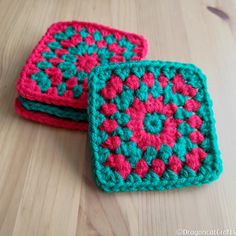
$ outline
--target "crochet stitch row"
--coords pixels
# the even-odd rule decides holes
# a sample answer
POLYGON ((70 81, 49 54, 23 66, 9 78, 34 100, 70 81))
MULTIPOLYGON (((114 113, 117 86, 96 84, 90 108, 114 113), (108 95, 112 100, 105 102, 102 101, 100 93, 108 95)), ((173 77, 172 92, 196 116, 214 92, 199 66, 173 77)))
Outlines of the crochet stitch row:
POLYGON ((75 109, 70 107, 58 106, 38 102, 25 99, 25 98, 19 96, 18 99, 23 107, 27 110, 30 111, 46 113, 48 114, 59 118, 72 120, 77 121, 82 121, 87 122, 87 110, 85 109, 75 109))
POLYGON ((55 127, 59 127, 67 129, 75 130, 86 131, 88 130, 88 122, 80 121, 75 121, 67 119, 57 117, 57 116, 50 115, 47 113, 37 111, 37 112, 31 110, 27 110, 22 104, 18 98, 17 98, 15 102, 15 107, 16 111, 18 114, 26 119, 34 121, 40 123, 49 125, 55 127))

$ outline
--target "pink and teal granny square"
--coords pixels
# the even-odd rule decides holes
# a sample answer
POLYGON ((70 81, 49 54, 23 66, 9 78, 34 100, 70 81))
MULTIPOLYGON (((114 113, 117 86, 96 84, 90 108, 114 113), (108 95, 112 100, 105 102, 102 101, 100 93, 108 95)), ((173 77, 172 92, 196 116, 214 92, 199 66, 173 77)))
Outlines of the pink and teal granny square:
POLYGON ((151 190, 162 190, 209 183, 217 178, 222 170, 222 166, 218 148, 211 102, 208 94, 205 77, 199 69, 189 64, 155 61, 141 61, 98 67, 90 74, 89 89, 89 131, 94 175, 98 186, 107 192, 122 191, 151 190))

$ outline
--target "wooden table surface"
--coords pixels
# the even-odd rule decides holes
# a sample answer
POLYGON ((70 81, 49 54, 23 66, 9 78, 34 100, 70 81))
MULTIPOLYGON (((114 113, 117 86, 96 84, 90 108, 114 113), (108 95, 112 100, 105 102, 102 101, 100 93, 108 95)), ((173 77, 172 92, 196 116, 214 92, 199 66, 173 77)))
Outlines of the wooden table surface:
POLYGON ((225 1, 171 0, 165 1, 145 0, 72 0, 34 0, 0 0, 0 7, 0 200, 0 236, 30 236, 34 235, 45 236, 100 235, 104 236, 117 235, 125 236, 154 235, 152 236, 183 235, 189 230, 234 230, 236 234, 236 129, 235 95, 236 87, 236 1, 225 1), (53 128, 24 120, 16 115, 13 105, 16 95, 15 84, 24 63, 34 46, 50 24, 57 21, 73 20, 97 22, 124 30, 144 35, 149 41, 148 59, 156 59, 189 62, 196 64, 207 74, 210 93, 213 100, 218 136, 224 167, 224 171, 219 180, 209 185, 162 192, 142 192, 107 194, 97 189, 91 176, 89 151, 87 134, 85 133, 53 128))

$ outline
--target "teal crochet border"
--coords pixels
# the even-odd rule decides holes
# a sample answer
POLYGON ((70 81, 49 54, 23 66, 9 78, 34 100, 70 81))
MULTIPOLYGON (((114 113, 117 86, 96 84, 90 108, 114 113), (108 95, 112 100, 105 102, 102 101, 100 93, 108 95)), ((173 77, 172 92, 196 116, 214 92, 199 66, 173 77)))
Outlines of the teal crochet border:
POLYGON ((93 173, 97 186, 107 192, 129 191, 148 190, 164 190, 176 188, 182 188, 188 186, 197 185, 199 186, 203 184, 209 183, 217 179, 223 170, 222 161, 220 157, 220 152, 218 148, 217 138, 215 126, 215 121, 212 108, 212 102, 209 95, 206 80, 206 78, 199 68, 191 64, 163 61, 141 61, 137 62, 130 62, 100 66, 93 69, 90 75, 89 82, 89 103, 88 107, 89 131, 90 142, 92 157, 92 167, 93 173), (124 68, 132 68, 133 66, 142 67, 142 66, 160 70, 160 69, 165 70, 165 74, 168 78, 172 70, 183 69, 196 73, 200 79, 198 82, 202 83, 205 99, 206 108, 209 115, 210 128, 208 137, 211 141, 211 146, 214 152, 213 153, 214 161, 209 168, 206 168, 204 175, 199 172, 193 176, 178 178, 175 177, 171 179, 174 173, 171 174, 169 179, 163 179, 156 176, 150 176, 147 178, 141 179, 138 175, 134 174, 132 179, 125 180, 114 170, 113 181, 109 181, 107 176, 101 171, 104 166, 99 160, 98 152, 99 144, 98 145, 99 132, 98 127, 95 125, 97 116, 99 112, 96 108, 100 96, 97 91, 100 87, 105 85, 106 81, 109 77, 109 72, 116 70, 121 70, 124 68))
POLYGON ((42 112, 45 113, 55 116, 59 118, 68 119, 75 121, 87 121, 87 111, 82 109, 81 110, 68 107, 58 106, 47 104, 35 101, 31 101, 20 96, 18 98, 24 108, 30 111, 42 112))

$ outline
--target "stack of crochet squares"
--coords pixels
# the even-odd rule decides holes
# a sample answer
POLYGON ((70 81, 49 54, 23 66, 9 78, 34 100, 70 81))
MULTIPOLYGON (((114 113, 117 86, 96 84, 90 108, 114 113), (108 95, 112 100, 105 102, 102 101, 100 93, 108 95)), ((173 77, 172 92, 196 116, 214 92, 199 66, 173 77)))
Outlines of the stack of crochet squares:
POLYGON ((147 52, 147 42, 143 37, 135 34, 124 32, 94 23, 82 22, 72 22, 61 22, 53 24, 39 42, 34 49, 23 69, 17 84, 17 88, 19 95, 16 101, 16 111, 22 116, 29 119, 54 126, 72 129, 84 130, 88 129, 87 117, 88 91, 88 78, 92 69, 98 65, 144 59, 147 52))
POLYGON ((218 147, 211 100, 208 93, 206 77, 195 65, 174 62, 152 61, 142 61, 147 52, 147 42, 142 36, 113 29, 93 23, 79 22, 60 22, 51 26, 35 48, 26 63, 17 84, 17 88, 19 95, 16 100, 16 111, 22 116, 31 120, 54 126, 85 131, 89 132, 93 172, 97 185, 106 192, 148 190, 164 190, 208 183, 218 178, 222 170, 222 164, 218 147))

